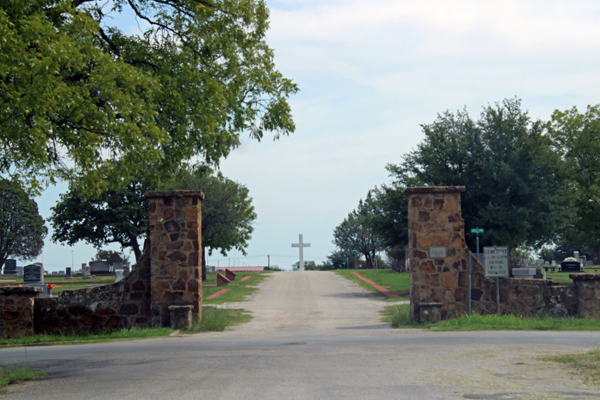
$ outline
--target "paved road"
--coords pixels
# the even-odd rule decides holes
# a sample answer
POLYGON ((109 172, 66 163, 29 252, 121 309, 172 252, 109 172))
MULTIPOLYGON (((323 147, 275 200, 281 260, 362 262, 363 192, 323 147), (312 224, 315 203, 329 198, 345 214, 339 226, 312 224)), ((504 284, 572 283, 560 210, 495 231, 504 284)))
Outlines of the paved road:
POLYGON ((2 397, 9 399, 227 399, 572 399, 600 399, 600 388, 586 385, 578 377, 564 372, 555 364, 543 361, 539 357, 554 354, 580 352, 599 347, 600 334, 584 332, 503 332, 435 333, 413 330, 394 330, 379 322, 377 313, 386 303, 352 283, 328 272, 275 273, 261 285, 261 290, 242 306, 253 311, 255 317, 252 322, 225 332, 107 344, 9 349, 0 350, 0 364, 6 365, 29 361, 34 367, 46 369, 48 376, 44 379, 11 387, 2 397))

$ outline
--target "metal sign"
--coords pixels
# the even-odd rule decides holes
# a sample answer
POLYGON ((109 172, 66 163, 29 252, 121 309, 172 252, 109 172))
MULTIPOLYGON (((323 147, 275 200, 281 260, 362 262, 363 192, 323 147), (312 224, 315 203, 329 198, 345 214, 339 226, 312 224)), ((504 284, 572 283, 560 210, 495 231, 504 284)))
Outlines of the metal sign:
POLYGON ((493 247, 484 247, 484 255, 485 277, 509 277, 509 266, 508 247, 504 246, 493 247))
POLYGON ((472 228, 471 231, 471 233, 484 233, 484 228, 472 228))
POLYGON ((446 258, 447 256, 447 248, 445 247, 430 247, 429 250, 429 258, 446 258))

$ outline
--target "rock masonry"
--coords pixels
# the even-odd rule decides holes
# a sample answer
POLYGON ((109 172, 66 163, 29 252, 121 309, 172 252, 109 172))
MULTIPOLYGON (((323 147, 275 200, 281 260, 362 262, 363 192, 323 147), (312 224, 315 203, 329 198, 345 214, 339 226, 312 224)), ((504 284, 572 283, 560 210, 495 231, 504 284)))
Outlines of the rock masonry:
MULTIPOLYGON (((409 268, 411 288, 411 316, 418 321, 437 321, 459 316, 467 312, 469 292, 468 258, 469 252, 464 239, 464 224, 461 213, 461 193, 465 191, 465 186, 448 186, 444 187, 408 187, 405 192, 408 198, 409 250, 409 268)), ((600 275, 592 274, 573 274, 575 281, 574 287, 557 286, 548 281, 537 279, 499 278, 500 310, 504 313, 526 316, 546 314, 560 316, 580 314, 584 316, 599 315, 600 275), (582 275, 595 276, 587 278, 582 275)), ((471 305, 473 313, 492 314, 497 312, 496 280, 485 276, 484 266, 472 255, 471 262, 471 305)))

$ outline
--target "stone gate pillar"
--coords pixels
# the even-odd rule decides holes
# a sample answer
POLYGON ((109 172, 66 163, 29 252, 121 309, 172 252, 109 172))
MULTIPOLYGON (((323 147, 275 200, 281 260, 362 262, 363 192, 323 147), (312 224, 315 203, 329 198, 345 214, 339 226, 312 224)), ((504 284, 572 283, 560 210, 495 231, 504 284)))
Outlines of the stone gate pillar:
POLYGON ((204 194, 200 191, 180 190, 182 191, 149 191, 144 194, 149 200, 149 232, 151 244, 151 298, 152 326, 168 326, 170 322, 170 315, 169 306, 182 305, 191 305, 195 316, 201 317, 202 309, 201 254, 201 202, 204 198, 204 194))
POLYGON ((409 256, 411 311, 412 318, 417 321, 437 321, 460 315, 464 311, 467 294, 466 287, 468 283, 464 236, 464 225, 461 213, 461 193, 465 191, 465 186, 448 186, 444 187, 412 187, 405 190, 408 200, 409 256))

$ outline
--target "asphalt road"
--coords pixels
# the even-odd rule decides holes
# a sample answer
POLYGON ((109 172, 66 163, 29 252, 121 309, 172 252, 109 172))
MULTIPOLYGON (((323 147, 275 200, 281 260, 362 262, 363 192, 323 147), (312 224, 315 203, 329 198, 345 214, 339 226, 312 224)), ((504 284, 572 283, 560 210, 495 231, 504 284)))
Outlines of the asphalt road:
POLYGON ((26 359, 33 367, 47 370, 48 376, 40 380, 12 386, 1 397, 11 399, 370 399, 600 399, 600 388, 583 383, 580 378, 541 358, 548 355, 583 352, 599 347, 600 334, 592 332, 496 332, 434 333, 416 330, 395 330, 380 322, 378 311, 388 303, 330 272, 283 272, 274 274, 261 284, 261 290, 247 302, 224 307, 242 307, 254 313, 253 321, 225 332, 136 341, 88 345, 16 348, 0 350, 0 364, 17 365, 26 359))

